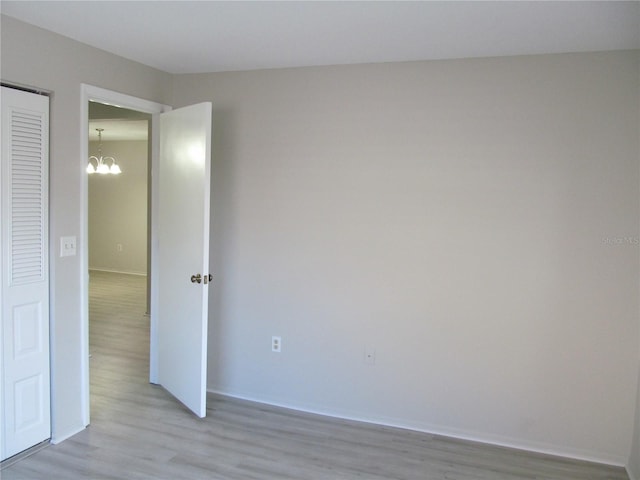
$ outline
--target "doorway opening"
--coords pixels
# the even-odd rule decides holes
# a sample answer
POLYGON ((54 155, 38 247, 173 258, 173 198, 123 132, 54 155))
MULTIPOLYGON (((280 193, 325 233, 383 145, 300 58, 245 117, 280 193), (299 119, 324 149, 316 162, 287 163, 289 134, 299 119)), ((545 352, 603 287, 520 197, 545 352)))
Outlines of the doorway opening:
MULTIPOLYGON (((88 175, 88 214, 89 270, 96 270, 146 276, 146 314, 150 312, 150 199, 150 130, 151 114, 89 101, 89 155, 98 158, 110 159, 104 162, 119 166, 123 173, 93 173, 88 175)), ((90 163, 95 164, 95 159, 90 163)))
MULTIPOLYGON (((89 85, 83 84, 81 90, 81 151, 80 159, 82 163, 83 181, 81 185, 81 237, 78 243, 78 251, 81 261, 81 292, 82 306, 81 333, 82 407, 82 419, 85 426, 90 424, 91 413, 89 352, 89 191, 89 175, 85 173, 89 157, 89 108, 93 103, 109 107, 118 107, 137 112, 142 112, 150 116, 148 132, 148 160, 150 169, 157 169, 158 141, 158 114, 172 109, 168 106, 131 96, 89 85)), ((149 381, 157 384, 157 361, 156 312, 157 292, 155 274, 155 239, 157 227, 152 215, 147 235, 150 237, 153 248, 147 248, 147 267, 150 286, 145 286, 146 305, 145 310, 149 311, 149 381)), ((147 180, 147 188, 150 192, 149 210, 153 211, 157 203, 155 179, 147 180)))
POLYGON ((89 121, 88 150, 90 157, 87 169, 88 185, 88 298, 89 346, 91 393, 91 408, 99 413, 106 391, 123 393, 132 389, 130 383, 146 383, 148 379, 150 290, 150 136, 151 114, 90 101, 88 107, 89 121))
MULTIPOLYGON (((151 114, 151 162, 153 174, 151 178, 151 242, 149 267, 151 274, 149 331, 149 382, 161 386, 199 417, 206 416, 206 383, 209 274, 210 173, 212 110, 212 102, 204 102, 173 110, 168 106, 87 85, 81 85, 81 138, 87 139, 89 135, 89 105, 90 101, 151 114), (160 123, 162 123, 162 138, 160 138, 160 123), (161 244, 164 253, 158 252, 161 244), (179 285, 171 284, 174 279, 179 285)), ((82 236, 79 246, 82 282, 81 361, 82 376, 83 419, 86 426, 90 423, 89 322, 89 221, 88 178, 90 174, 86 173, 81 188, 82 236)), ((88 141, 83 141, 81 151, 85 171, 89 160, 88 141)))

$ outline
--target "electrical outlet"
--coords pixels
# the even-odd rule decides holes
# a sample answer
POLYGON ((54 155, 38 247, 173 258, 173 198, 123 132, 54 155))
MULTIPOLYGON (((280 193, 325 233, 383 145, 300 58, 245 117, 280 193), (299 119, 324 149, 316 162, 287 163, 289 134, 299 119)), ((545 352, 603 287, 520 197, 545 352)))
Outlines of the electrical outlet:
POLYGON ((275 352, 280 353, 282 344, 281 346, 282 340, 281 342, 281 337, 277 336, 272 336, 272 352, 275 352))

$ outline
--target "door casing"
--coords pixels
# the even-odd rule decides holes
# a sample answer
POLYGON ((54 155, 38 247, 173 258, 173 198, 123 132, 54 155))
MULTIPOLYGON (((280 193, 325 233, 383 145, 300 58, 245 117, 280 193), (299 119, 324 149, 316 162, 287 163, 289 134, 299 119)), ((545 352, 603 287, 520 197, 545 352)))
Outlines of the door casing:
MULTIPOLYGON (((157 280, 154 276, 157 269, 157 221, 153 214, 158 204, 158 177, 152 173, 158 171, 159 151, 159 114, 173 109, 169 106, 86 84, 81 84, 81 149, 79 169, 84 173, 88 156, 89 118, 89 100, 119 107, 151 114, 151 182, 151 225, 150 229, 151 245, 150 264, 151 278, 150 301, 150 382, 157 383, 157 280)), ((88 249, 88 177, 83 174, 81 185, 81 234, 77 244, 81 267, 81 342, 82 406, 83 404, 82 418, 85 426, 90 424, 89 330, 88 249)))

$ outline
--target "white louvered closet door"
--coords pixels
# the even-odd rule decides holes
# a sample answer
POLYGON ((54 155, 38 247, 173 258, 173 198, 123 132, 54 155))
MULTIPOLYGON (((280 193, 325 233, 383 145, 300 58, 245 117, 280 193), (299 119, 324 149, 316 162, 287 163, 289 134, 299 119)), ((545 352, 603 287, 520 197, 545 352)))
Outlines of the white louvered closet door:
POLYGON ((48 97, 3 87, 0 98, 1 120, 0 220, 2 286, 1 291, 1 353, 0 412, 2 430, 0 436, 0 453, 3 460, 50 438, 49 302, 48 231, 48 117, 49 101, 48 97))

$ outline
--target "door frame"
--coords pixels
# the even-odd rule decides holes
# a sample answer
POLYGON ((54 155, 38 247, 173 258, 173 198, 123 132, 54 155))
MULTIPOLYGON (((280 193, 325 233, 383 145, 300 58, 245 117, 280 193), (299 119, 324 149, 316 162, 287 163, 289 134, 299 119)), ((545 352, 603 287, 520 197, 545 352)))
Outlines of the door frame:
POLYGON ((89 100, 105 104, 151 114, 151 140, 150 144, 151 174, 150 186, 151 190, 150 255, 151 286, 150 291, 150 372, 149 379, 150 383, 157 383, 157 280, 155 276, 157 261, 157 220, 154 214, 158 204, 158 179, 156 174, 159 160, 159 114, 172 110, 170 106, 86 84, 81 84, 80 136, 81 140, 80 161, 82 176, 80 197, 81 213, 81 233, 78 243, 78 250, 80 257, 81 281, 81 360, 82 388, 81 392, 83 409, 82 418, 85 426, 90 424, 90 380, 89 357, 89 313, 88 234, 88 176, 84 174, 88 157, 89 119, 89 100))

